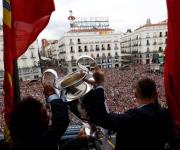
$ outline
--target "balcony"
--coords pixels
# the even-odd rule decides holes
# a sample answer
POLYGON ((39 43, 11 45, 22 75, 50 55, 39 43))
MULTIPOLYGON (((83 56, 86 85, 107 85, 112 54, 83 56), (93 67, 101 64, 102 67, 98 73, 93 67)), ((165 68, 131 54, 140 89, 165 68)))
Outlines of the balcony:
POLYGON ((105 50, 104 46, 103 48, 102 46, 102 50, 105 50))
POLYGON ((79 44, 83 44, 80 42, 76 43, 79 44))
POLYGON ((84 52, 88 52, 88 49, 84 49, 84 52))
POLYGON ((153 42, 153 45, 157 45, 157 42, 153 42))
POLYGON ((96 47, 96 51, 99 51, 101 49, 97 48, 96 47))
POLYGON ((82 52, 82 49, 79 49, 78 52, 82 52))
POLYGON ((115 59, 119 59, 119 56, 117 55, 116 54, 115 59))
POLYGON ((65 54, 67 52, 65 51, 61 51, 60 54, 65 54))

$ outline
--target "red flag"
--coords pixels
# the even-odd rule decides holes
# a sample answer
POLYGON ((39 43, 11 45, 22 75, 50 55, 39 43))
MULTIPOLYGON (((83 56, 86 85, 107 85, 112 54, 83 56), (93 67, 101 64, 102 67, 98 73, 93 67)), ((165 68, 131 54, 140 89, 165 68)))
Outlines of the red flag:
POLYGON ((16 48, 13 56, 15 59, 25 52, 29 45, 36 39, 38 35, 44 28, 48 23, 52 12, 54 11, 54 1, 52 0, 11 0, 12 4, 13 21, 14 25, 14 37, 16 42, 15 46, 16 48))
POLYGON ((13 99, 14 95, 13 90, 13 61, 15 60, 26 51, 28 47, 37 37, 40 32, 45 28, 49 21, 51 14, 54 10, 54 1, 52 0, 3 0, 3 20, 4 42, 4 66, 5 70, 4 79, 4 84, 3 86, 5 94, 4 100, 5 118, 6 119, 8 118, 7 114, 13 110, 13 99))
POLYGON ((178 0, 167 0, 168 16, 168 37, 166 50, 165 57, 165 75, 164 73, 165 87, 166 97, 169 109, 172 116, 173 121, 175 126, 174 127, 176 128, 174 128, 176 132, 180 132, 180 1, 178 0))

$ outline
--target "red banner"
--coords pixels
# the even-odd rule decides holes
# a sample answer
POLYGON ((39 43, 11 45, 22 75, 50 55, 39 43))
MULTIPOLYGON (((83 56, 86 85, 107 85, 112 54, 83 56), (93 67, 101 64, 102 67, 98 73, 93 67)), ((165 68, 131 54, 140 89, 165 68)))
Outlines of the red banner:
POLYGON ((178 0, 167 0, 168 16, 168 37, 166 50, 165 55, 165 72, 164 76, 165 84, 165 89, 168 106, 171 113, 174 124, 175 125, 174 128, 176 132, 180 132, 180 1, 178 0))
POLYGON ((3 20, 4 42, 4 66, 5 70, 4 77, 4 82, 3 86, 5 94, 4 101, 5 119, 7 120, 9 112, 13 111, 13 99, 14 95, 13 90, 13 61, 15 60, 26 51, 29 46, 37 37, 40 32, 45 28, 49 21, 51 14, 54 10, 54 1, 52 0, 3 0, 3 20))
POLYGON ((13 21, 14 25, 14 30, 15 48, 13 57, 15 58, 15 59, 25 52, 29 45, 36 39, 38 35, 44 28, 48 23, 52 12, 54 11, 54 1, 52 0, 11 0, 12 4, 13 21))

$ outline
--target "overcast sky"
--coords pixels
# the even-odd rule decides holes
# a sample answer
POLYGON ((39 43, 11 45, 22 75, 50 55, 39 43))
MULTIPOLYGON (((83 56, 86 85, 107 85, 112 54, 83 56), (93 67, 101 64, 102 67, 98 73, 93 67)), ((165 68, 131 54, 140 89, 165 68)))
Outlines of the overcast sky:
MULTIPOLYGON (((53 13, 51 17, 51 19, 48 25, 42 32, 39 36, 38 39, 46 38, 47 39, 58 39, 62 36, 64 32, 68 31, 69 27, 69 23, 67 19, 69 15, 69 10, 72 10, 75 17, 108 17, 109 19, 110 27, 118 31, 125 31, 129 28, 133 29, 142 25, 145 24, 147 18, 151 18, 151 22, 154 23, 167 19, 166 0, 54 0, 56 9, 53 13)), ((1 1, 1 5, 0 9, 1 13, 0 16, 2 19, 2 0, 0 0, 1 1)))

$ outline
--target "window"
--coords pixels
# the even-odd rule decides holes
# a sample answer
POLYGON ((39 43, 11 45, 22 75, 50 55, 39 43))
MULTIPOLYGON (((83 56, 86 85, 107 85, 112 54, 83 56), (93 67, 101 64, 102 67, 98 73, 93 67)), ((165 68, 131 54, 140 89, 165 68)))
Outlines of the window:
POLYGON ((87 46, 84 46, 84 51, 87 52, 88 51, 87 46))
POLYGON ((116 52, 115 55, 115 59, 118 59, 119 57, 118 52, 116 52))
POLYGON ((70 39, 69 44, 72 45, 73 43, 72 39, 70 39))
POLYGON ((82 52, 81 46, 78 46, 78 51, 81 52, 82 52))
POLYGON ((34 75, 34 79, 38 79, 40 77, 38 75, 34 75))
POLYGON ((156 45, 157 44, 156 40, 154 40, 153 45, 156 45))
POLYGON ((163 52, 163 51, 162 47, 159 47, 159 52, 163 52))
POLYGON ((169 32, 165 32, 165 36, 167 37, 168 33, 169 32))
POLYGON ((146 61, 146 64, 150 64, 150 60, 148 58, 146 61))
POLYGON ((78 40, 78 44, 81 44, 81 42, 79 38, 78 40))
POLYGON ((97 51, 101 50, 99 49, 99 45, 96 45, 96 51, 97 51))
POLYGON ((147 33, 146 38, 150 38, 149 33, 147 33))
POLYGON ((70 47, 70 52, 73 53, 74 53, 73 46, 70 47))
POLYGON ((71 56, 71 60, 74 60, 74 56, 71 56))
POLYGON ((33 52, 31 52, 31 58, 35 58, 35 56, 33 52))
POLYGON ((115 48, 113 49, 118 50, 118 48, 117 44, 115 44, 115 48))
POLYGON ((90 45, 90 51, 94 51, 93 46, 94 45, 90 45))
POLYGON ((145 45, 150 45, 149 40, 147 40, 147 44, 145 45))
POLYGON ((147 52, 150 52, 150 50, 151 49, 147 48, 147 52))
POLYGON ((162 32, 160 32, 159 37, 162 37, 162 32))
POLYGON ((106 59, 102 59, 102 63, 106 63, 106 59))
POLYGON ((110 50, 111 50, 111 45, 109 44, 107 44, 107 49, 110 50))
POLYGON ((104 44, 102 44, 102 50, 105 50, 104 44))
POLYGON ((112 61, 112 59, 110 58, 108 58, 108 63, 111 63, 112 61))

